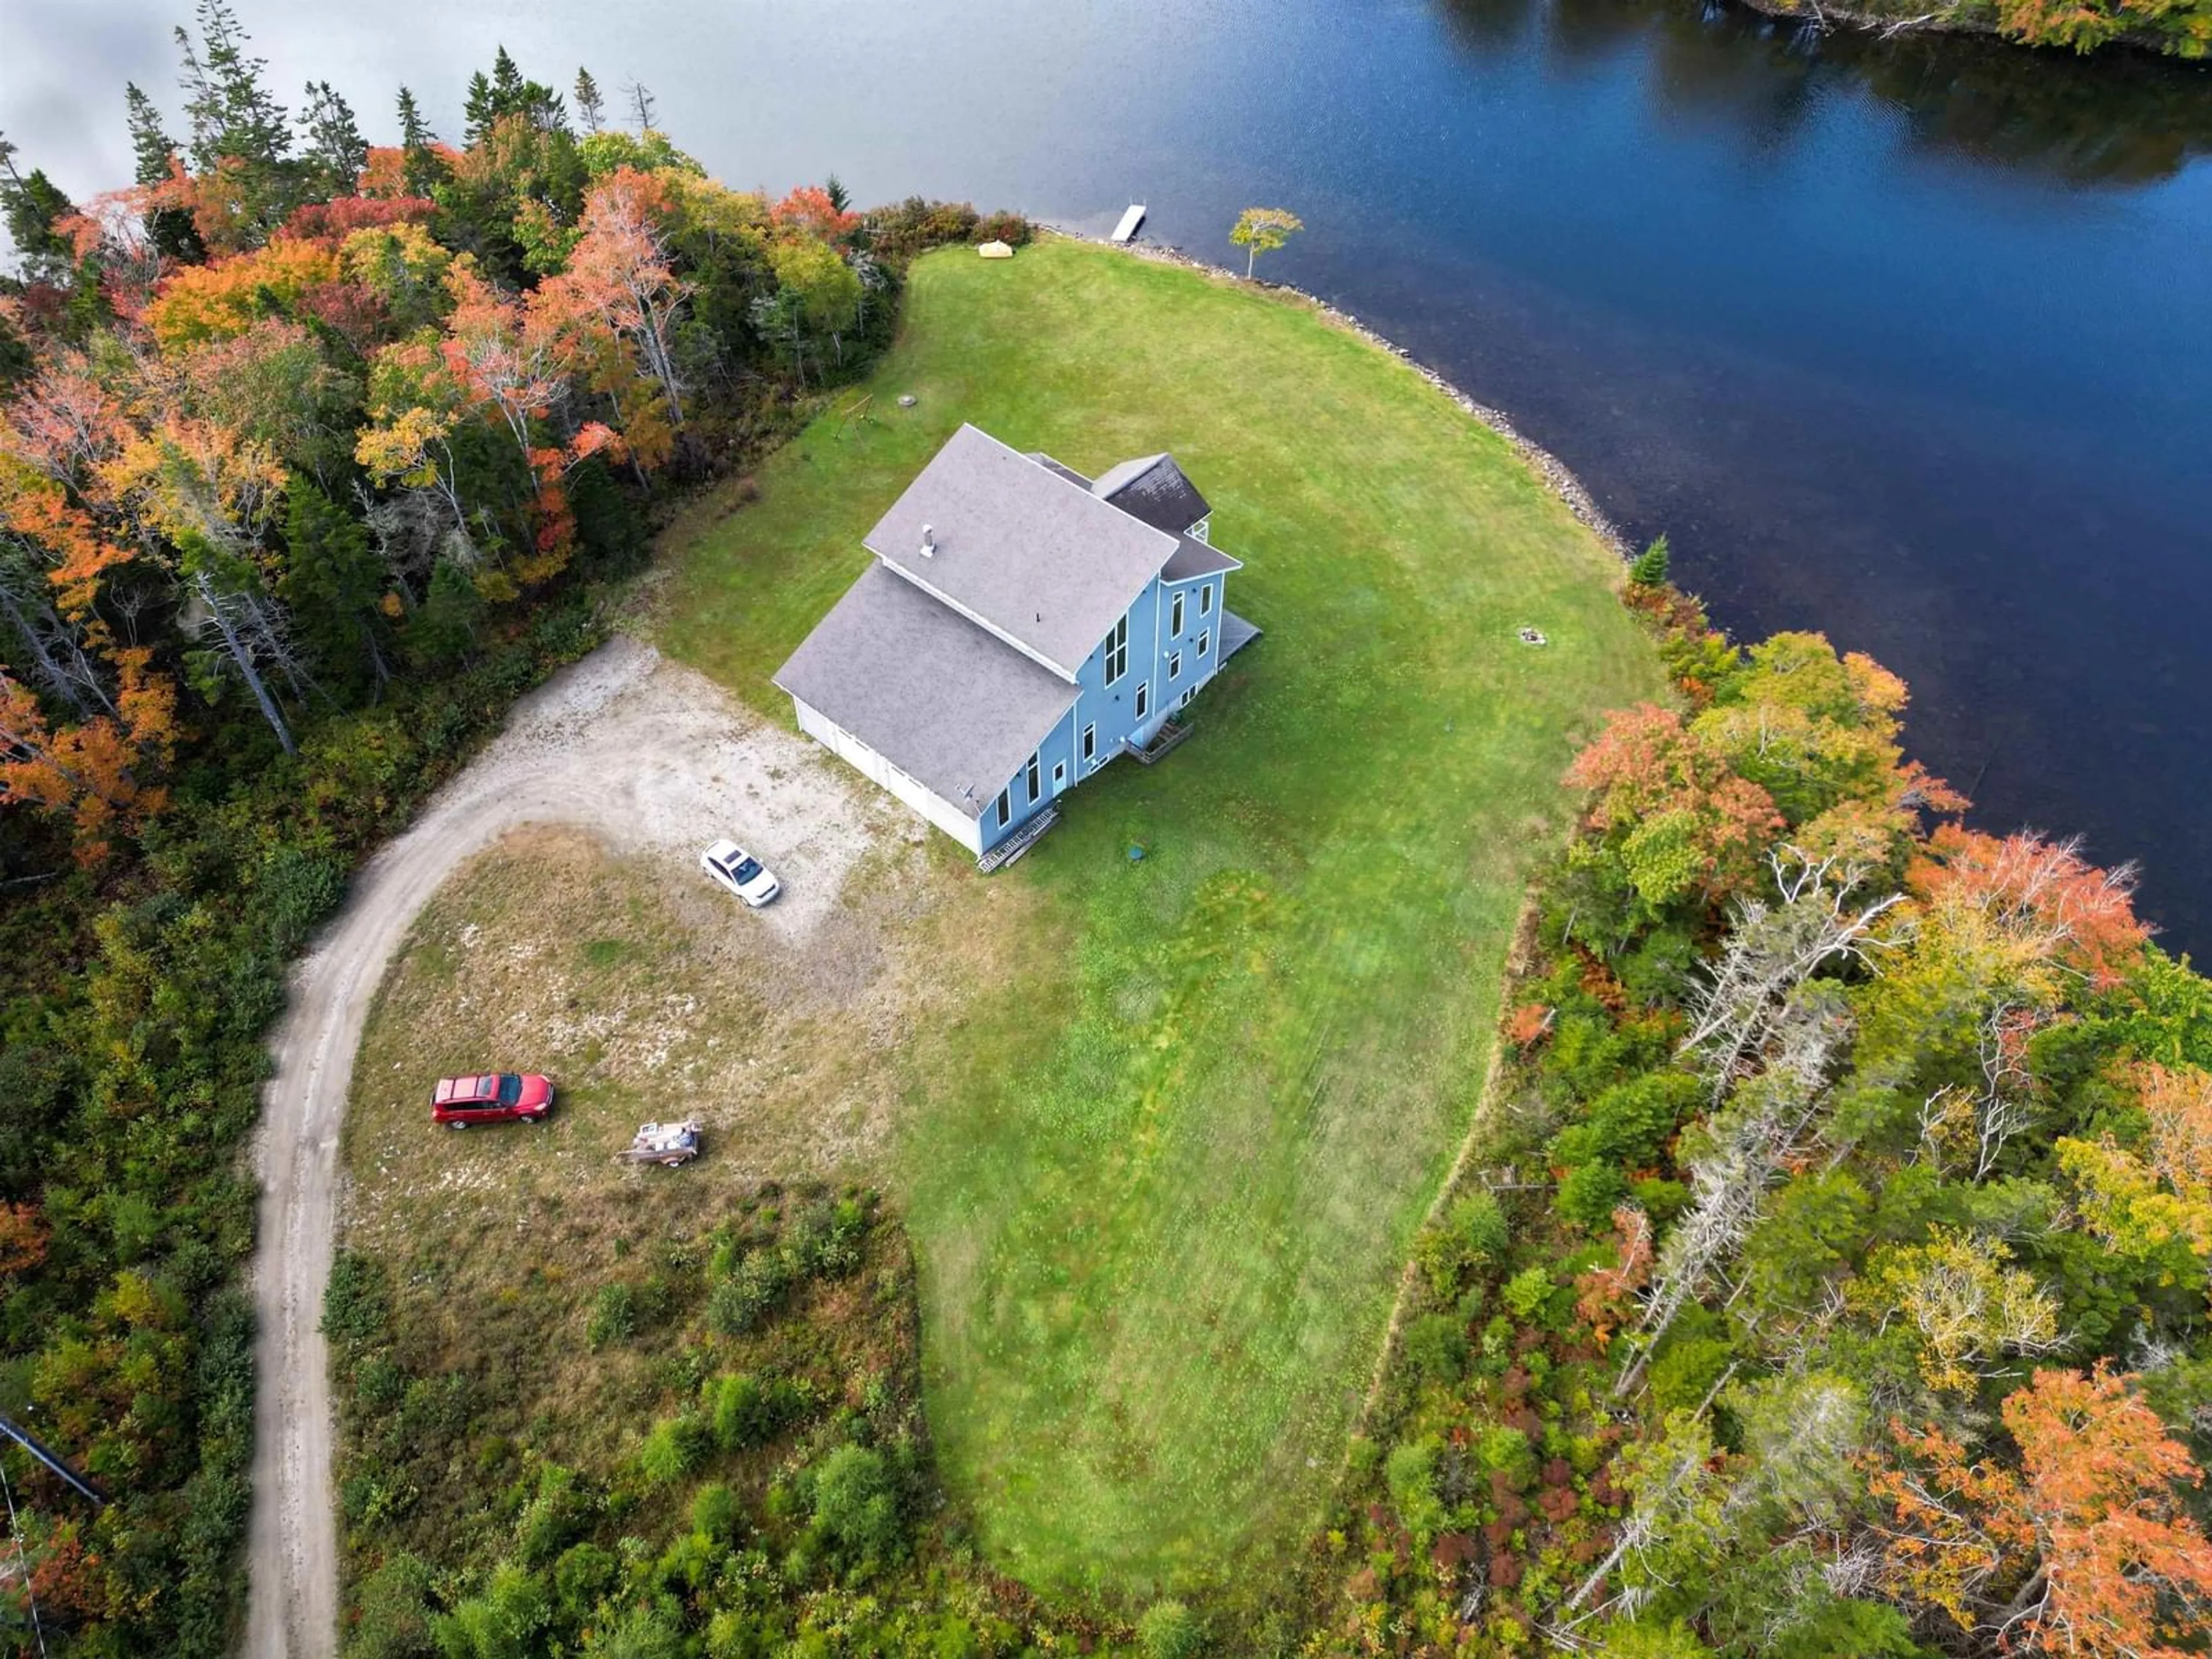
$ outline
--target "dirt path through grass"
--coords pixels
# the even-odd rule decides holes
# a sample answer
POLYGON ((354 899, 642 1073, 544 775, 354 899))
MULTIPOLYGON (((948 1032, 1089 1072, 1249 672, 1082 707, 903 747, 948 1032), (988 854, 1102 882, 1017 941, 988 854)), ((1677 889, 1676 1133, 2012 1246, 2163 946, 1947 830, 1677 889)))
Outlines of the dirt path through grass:
POLYGON ((860 793, 810 744, 745 710, 701 675, 664 661, 650 647, 617 638, 519 704, 507 730, 364 870, 342 912, 295 973, 289 1012, 277 1036, 258 1152, 262 1187, 253 1283, 259 1327, 247 1652, 255 1659, 317 1659, 337 1650, 337 1534, 331 1476, 331 1415, 325 1348, 317 1324, 331 1256, 339 1130, 365 1017, 388 963, 420 910, 456 866, 509 831, 529 823, 579 825, 665 869, 669 882, 697 881, 696 850, 719 834, 735 834, 779 872, 786 891, 777 905, 749 919, 796 944, 811 938, 836 909, 846 878, 886 823, 880 803, 860 793))

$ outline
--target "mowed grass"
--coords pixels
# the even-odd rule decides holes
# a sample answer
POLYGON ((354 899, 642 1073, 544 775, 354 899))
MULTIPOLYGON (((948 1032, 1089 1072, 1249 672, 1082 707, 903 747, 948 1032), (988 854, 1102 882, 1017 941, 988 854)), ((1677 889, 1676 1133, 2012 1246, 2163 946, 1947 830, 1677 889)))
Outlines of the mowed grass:
POLYGON ((1386 1319, 1398 1265, 1467 1125, 1492 1042, 1502 965, 1529 867, 1568 827, 1559 772, 1599 712, 1658 690, 1656 659, 1613 597, 1618 565, 1492 434, 1403 366, 1297 305, 1103 249, 1052 240, 996 264, 950 251, 916 265, 902 340, 870 382, 871 419, 823 418, 762 470, 759 496, 678 552, 658 632, 662 643, 762 708, 788 712, 768 677, 866 563, 859 538, 961 420, 1092 472, 1130 455, 1170 448, 1213 503, 1215 542, 1246 562, 1229 602, 1266 631, 1193 706, 1194 738, 1153 769, 1119 762, 1072 797, 1066 820, 1025 862, 986 884, 945 857, 932 878, 973 885, 930 925, 1009 931, 957 1018, 917 1022, 899 1057, 908 1109, 892 1157, 921 1267, 927 1399, 945 1474, 996 1563, 1036 1585, 1128 1597, 1279 1572, 1273 1555, 1315 1523, 1386 1319), (1548 647, 1519 643, 1522 623, 1543 629, 1548 647))

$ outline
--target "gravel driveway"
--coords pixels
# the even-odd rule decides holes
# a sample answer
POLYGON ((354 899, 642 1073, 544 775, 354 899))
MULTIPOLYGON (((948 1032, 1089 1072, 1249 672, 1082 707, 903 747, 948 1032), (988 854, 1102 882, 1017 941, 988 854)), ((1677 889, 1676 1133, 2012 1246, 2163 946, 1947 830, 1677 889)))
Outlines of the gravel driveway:
POLYGON ((814 745, 745 710, 709 682, 634 641, 617 637, 519 703, 503 733, 433 799, 416 822, 373 859, 294 975, 288 1012, 276 1035, 257 1152, 262 1189, 252 1281, 258 1322, 247 1652, 254 1659, 319 1659, 337 1651, 337 1534, 326 1348, 317 1325, 332 1252, 339 1131, 366 1015, 386 968, 420 910, 456 866, 510 830, 529 823, 578 825, 602 835, 620 850, 665 860, 670 880, 697 880, 696 852, 720 834, 734 835, 777 872, 785 893, 756 919, 793 943, 804 941, 836 908, 845 878, 881 832, 882 808, 814 745))

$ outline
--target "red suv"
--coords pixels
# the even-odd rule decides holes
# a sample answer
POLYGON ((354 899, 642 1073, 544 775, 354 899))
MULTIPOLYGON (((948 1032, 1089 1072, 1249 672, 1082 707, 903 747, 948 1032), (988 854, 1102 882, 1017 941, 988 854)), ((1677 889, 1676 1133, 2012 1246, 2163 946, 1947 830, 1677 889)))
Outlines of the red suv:
POLYGON ((441 1079, 435 1087, 433 1105, 433 1121, 459 1130, 472 1124, 512 1121, 537 1124, 550 1111, 554 1088, 547 1077, 535 1074, 489 1073, 441 1079))

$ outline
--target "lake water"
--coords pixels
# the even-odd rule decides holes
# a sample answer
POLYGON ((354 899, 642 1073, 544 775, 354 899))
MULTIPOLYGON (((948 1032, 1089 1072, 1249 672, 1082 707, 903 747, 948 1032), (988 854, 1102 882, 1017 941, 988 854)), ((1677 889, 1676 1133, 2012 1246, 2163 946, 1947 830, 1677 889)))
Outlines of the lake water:
MULTIPOLYGON (((2091 63, 1970 41, 1868 42, 1659 0, 767 0, 349 4, 240 0, 280 88, 327 76, 387 137, 392 88, 405 80, 450 135, 466 72, 504 41, 529 73, 564 86, 584 61, 608 88, 641 79, 657 97, 660 123, 728 181, 780 188, 836 170, 863 202, 915 192, 969 198, 1103 232, 1131 200, 1151 204, 1151 234, 1218 260, 1236 210, 1254 202, 1291 207, 1310 229, 1262 269, 1353 309, 1560 454, 1636 539, 1670 533, 1679 575, 1739 635, 1809 627, 1879 657, 1913 684, 1913 750, 1978 798, 1983 824, 2082 831, 2094 857, 2145 865, 2144 905, 2179 949, 2212 945, 2212 71, 2128 58, 2091 63)), ((120 82, 132 76, 176 112, 169 27, 185 0, 12 0, 0 22, 0 126, 73 191, 125 175, 120 82)))

